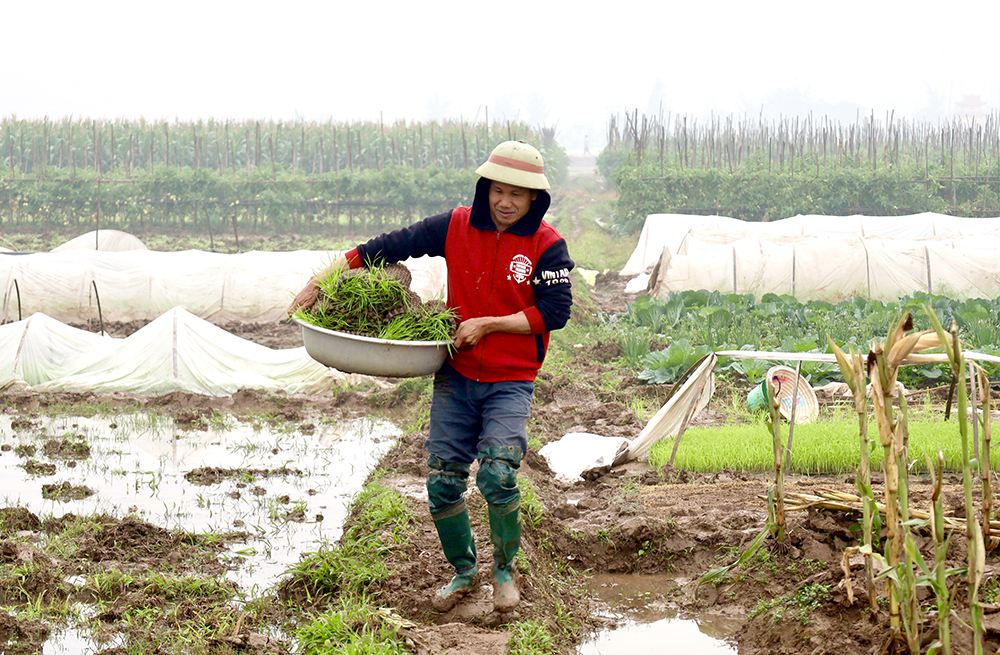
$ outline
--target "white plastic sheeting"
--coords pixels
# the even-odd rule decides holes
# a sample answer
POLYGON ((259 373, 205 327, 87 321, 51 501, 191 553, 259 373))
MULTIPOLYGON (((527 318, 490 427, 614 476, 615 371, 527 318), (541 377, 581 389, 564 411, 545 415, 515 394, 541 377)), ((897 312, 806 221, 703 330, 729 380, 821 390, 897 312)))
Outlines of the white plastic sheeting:
POLYGON ((43 314, 35 314, 22 321, 0 326, 0 389, 15 385, 27 385, 38 391, 129 392, 144 395, 156 395, 177 391, 219 396, 231 395, 241 388, 275 391, 316 393, 371 378, 346 374, 324 367, 310 358, 303 348, 276 350, 242 339, 179 308, 174 308, 125 339, 109 338, 73 328, 43 314))
POLYGON ((621 464, 631 460, 648 458, 649 452, 658 441, 667 438, 676 438, 695 416, 706 408, 713 395, 715 387, 714 368, 718 359, 715 354, 710 354, 647 423, 641 432, 632 440, 608 437, 589 433, 568 433, 555 442, 550 442, 539 451, 544 457, 558 479, 570 482, 582 480, 587 471, 621 464))
POLYGON ((758 235, 743 237, 731 243, 718 245, 688 238, 683 243, 685 254, 672 254, 664 249, 656 273, 648 284, 653 295, 660 297, 670 292, 703 289, 728 293, 753 294, 759 298, 765 293, 788 294, 802 300, 822 300, 836 303, 853 295, 889 302, 917 291, 950 296, 955 299, 1000 297, 1000 269, 996 264, 996 253, 1000 246, 1000 237, 982 236, 975 239, 899 240, 876 238, 855 238, 845 239, 802 237, 795 239, 758 235))
POLYGON ((628 440, 620 437, 608 437, 591 433, 572 432, 566 434, 558 440, 547 444, 538 451, 544 457, 557 478, 563 482, 572 483, 582 480, 586 471, 606 466, 611 467, 618 456, 628 445, 628 440))
POLYGON ((139 238, 124 232, 116 230, 95 230, 74 238, 53 249, 52 252, 59 252, 76 249, 90 249, 104 251, 148 250, 146 246, 139 238))
POLYGON ((954 238, 988 236, 1000 238, 1000 218, 970 218, 949 216, 928 212, 914 215, 882 217, 856 215, 842 216, 801 215, 772 222, 750 222, 722 216, 700 216, 677 214, 652 214, 646 218, 637 246, 619 274, 628 277, 650 272, 665 251, 675 254, 690 231, 710 230, 762 236, 811 236, 827 238, 878 237, 885 239, 912 240, 945 237, 954 238))
POLYGON ((685 235, 692 229, 705 230, 718 230, 737 229, 746 222, 727 217, 674 214, 652 214, 646 218, 636 246, 625 265, 618 274, 624 277, 630 277, 650 272, 660 259, 665 248, 675 254, 685 235))
MULTIPOLYGON (((313 273, 326 267, 341 251, 252 252, 236 254, 225 254, 200 251, 168 252, 141 250, 110 252, 81 249, 70 249, 60 252, 21 254, 0 254, 0 286, 4 291, 0 322, 12 321, 36 313, 43 313, 62 322, 89 322, 98 320, 98 299, 104 321, 152 320, 176 306, 215 323, 231 321, 270 322, 285 319, 287 306, 313 273)), ((404 262, 412 273, 411 289, 426 300, 445 296, 446 272, 443 258, 422 257, 404 262)))

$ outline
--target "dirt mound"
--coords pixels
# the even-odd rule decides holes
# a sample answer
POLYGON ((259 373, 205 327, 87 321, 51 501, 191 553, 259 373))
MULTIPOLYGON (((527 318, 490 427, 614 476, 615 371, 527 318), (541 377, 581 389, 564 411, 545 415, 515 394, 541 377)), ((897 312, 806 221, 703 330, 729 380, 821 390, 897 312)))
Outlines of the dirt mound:
POLYGON ((300 469, 284 467, 273 469, 249 469, 245 468, 235 469, 228 469, 217 467, 200 467, 192 470, 185 474, 184 478, 193 484, 204 485, 218 484, 227 479, 242 478, 249 476, 253 479, 276 476, 287 477, 300 477, 304 474, 300 469))
POLYGON ((81 499, 86 498, 97 492, 85 485, 74 485, 67 481, 60 484, 48 484, 42 485, 42 497, 51 500, 61 500, 66 501, 74 499, 81 499))
POLYGON ((23 531, 36 531, 41 527, 41 523, 38 517, 34 514, 26 509, 18 507, 5 507, 0 509, 0 536, 7 535, 13 535, 23 531))
POLYGON ((112 561, 138 562, 152 558, 162 558, 176 548, 180 542, 180 536, 152 524, 128 516, 120 521, 107 516, 108 521, 94 534, 85 537, 80 549, 85 556, 95 562, 112 561))
POLYGON ((28 459, 20 466, 28 473, 32 475, 43 476, 50 476, 56 473, 57 468, 54 464, 39 462, 33 459, 28 459))
POLYGON ((3 652, 8 655, 32 655, 42 652, 43 644, 50 634, 50 629, 40 620, 20 619, 0 608, 0 644, 5 644, 3 652))

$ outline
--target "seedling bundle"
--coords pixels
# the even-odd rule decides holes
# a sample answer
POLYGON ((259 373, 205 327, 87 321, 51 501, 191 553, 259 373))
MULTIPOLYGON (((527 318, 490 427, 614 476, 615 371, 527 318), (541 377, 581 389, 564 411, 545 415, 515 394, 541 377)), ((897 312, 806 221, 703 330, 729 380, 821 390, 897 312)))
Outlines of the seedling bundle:
POLYGON ((409 289, 411 278, 409 270, 398 264, 384 266, 354 269, 327 276, 320 281, 320 297, 310 309, 298 309, 292 317, 322 328, 368 337, 401 341, 450 341, 457 324, 456 313, 439 300, 422 302, 419 296, 409 289))

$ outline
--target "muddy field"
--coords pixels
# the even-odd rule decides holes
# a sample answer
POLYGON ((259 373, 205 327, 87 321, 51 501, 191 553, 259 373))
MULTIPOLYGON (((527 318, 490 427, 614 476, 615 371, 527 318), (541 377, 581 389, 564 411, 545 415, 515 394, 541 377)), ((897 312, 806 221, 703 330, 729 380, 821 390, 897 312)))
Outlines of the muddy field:
MULTIPOLYGON (((706 612, 736 619, 741 626, 729 639, 740 653, 879 653, 887 636, 887 608, 882 604, 874 617, 867 608, 864 576, 856 561, 849 563, 854 602, 850 602, 841 561, 845 548, 857 544, 858 514, 817 509, 789 513, 789 544, 768 543, 747 565, 732 570, 722 584, 697 584, 705 571, 731 563, 766 525, 768 477, 729 470, 705 475, 632 463, 575 484, 559 483, 537 451, 529 453, 522 468, 542 509, 525 522, 521 571, 522 603, 512 615, 492 614, 488 583, 445 616, 429 611, 431 593, 450 576, 425 505, 423 481, 428 470, 422 445, 427 394, 411 384, 324 396, 289 396, 242 391, 227 399, 178 393, 152 398, 8 391, 2 395, 3 412, 11 417, 12 429, 27 428, 48 412, 76 405, 99 406, 109 413, 152 409, 195 431, 220 411, 237 416, 270 416, 274 421, 304 428, 321 417, 346 419, 375 415, 418 428, 406 434, 381 462, 382 481, 410 498, 418 518, 405 549, 392 554, 392 577, 368 590, 400 623, 411 652, 492 655, 506 652, 510 625, 528 618, 539 622, 559 636, 555 650, 569 653, 596 631, 613 623, 581 589, 587 576, 606 573, 667 574, 667 581, 646 602, 694 617, 706 612)), ((98 623, 107 634, 129 634, 122 618, 137 607, 162 608, 171 604, 170 589, 128 582, 158 574, 187 575, 221 570, 234 564, 221 556, 222 549, 251 540, 241 525, 209 538, 185 537, 130 516, 102 516, 83 527, 76 515, 40 517, 13 505, 0 509, 0 562, 19 565, 31 575, 0 580, 0 602, 11 607, 43 597, 79 602, 106 601, 98 623), (35 545, 41 540, 74 539, 71 558, 52 557, 35 545), (75 585, 71 581, 103 569, 116 569, 121 575, 100 587, 75 585)), ((610 388, 605 379, 621 354, 614 344, 597 342, 576 348, 570 376, 543 372, 538 381, 529 436, 543 444, 574 430, 634 438, 645 424, 628 408, 627 399, 641 397, 654 406, 661 405, 667 391, 628 378, 610 388)), ((281 625, 283 603, 309 605, 309 591, 291 582, 271 591, 254 613, 253 626, 228 600, 236 591, 223 586, 206 590, 201 602, 174 608, 163 620, 176 623, 210 621, 226 627, 208 653, 286 653, 290 642, 259 628, 270 611, 281 625)), ((53 629, 46 621, 0 611, 0 645, 9 642, 6 652, 37 653, 53 629)), ((1 452, 1 457, 19 457, 24 467, 71 466, 92 456, 75 444, 47 442, 43 452, 1 452)), ((299 346, 299 329, 286 324, 259 325, 228 324, 226 330, 273 348, 299 346)), ((591 298, 598 312, 621 313, 627 300, 622 281, 613 274, 600 276, 591 298)), ((267 492, 268 469, 188 471, 199 484, 211 485, 234 475, 254 480, 241 493, 267 492)), ((482 570, 489 570, 491 554, 483 500, 471 485, 469 498, 482 570)), ((787 492, 810 492, 823 488, 854 492, 852 476, 793 477, 786 482, 787 492)), ((946 490, 946 507, 952 515, 962 515, 961 481, 952 475, 946 490)), ((986 616, 990 653, 1000 645, 1000 613, 986 616)), ((927 480, 915 480, 910 496, 919 507, 930 502, 927 480)), ((696 422, 725 423, 725 408, 715 402, 696 422)), ((954 623, 954 652, 971 652, 969 634, 954 623)), ((984 589, 997 595, 996 558, 988 558, 984 589)), ((89 493, 85 486, 57 485, 42 493, 71 496, 89 493)), ((962 538, 952 539, 950 558, 960 567, 965 555, 962 538)), ((141 325, 106 325, 111 335, 124 336, 141 325)), ((131 652, 112 641, 99 652, 105 655, 131 652)), ((955 610, 964 616, 964 590, 958 590, 955 610)), ((917 539, 926 548, 926 534, 917 539)))

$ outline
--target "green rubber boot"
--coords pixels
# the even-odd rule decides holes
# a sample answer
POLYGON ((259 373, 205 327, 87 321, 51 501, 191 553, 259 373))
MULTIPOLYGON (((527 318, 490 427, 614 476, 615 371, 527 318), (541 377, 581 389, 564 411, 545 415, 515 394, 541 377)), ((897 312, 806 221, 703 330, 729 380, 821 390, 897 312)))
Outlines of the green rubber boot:
POLYGON ((433 518, 446 559, 455 567, 456 573, 448 584, 436 591, 432 603, 434 608, 441 612, 449 611, 467 594, 477 587, 476 578, 478 571, 476 549, 465 500, 433 518))
POLYGON ((519 499, 505 506, 489 505, 489 515, 491 531, 491 540, 494 550, 494 564, 493 568, 494 584, 494 610, 502 613, 509 612, 515 608, 520 600, 520 594, 513 573, 515 558, 520 546, 521 528, 519 517, 519 507, 520 503, 519 499))

